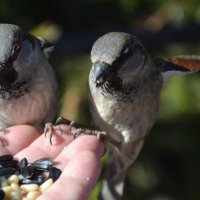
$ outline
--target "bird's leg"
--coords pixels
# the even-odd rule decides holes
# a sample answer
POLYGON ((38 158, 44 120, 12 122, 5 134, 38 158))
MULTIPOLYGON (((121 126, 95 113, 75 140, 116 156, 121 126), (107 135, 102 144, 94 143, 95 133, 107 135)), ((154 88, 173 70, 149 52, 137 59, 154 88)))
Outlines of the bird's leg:
POLYGON ((62 124, 65 124, 70 126, 70 131, 74 136, 74 140, 78 135, 82 134, 87 135, 93 135, 97 136, 98 139, 102 139, 105 138, 106 134, 106 132, 105 131, 101 131, 97 129, 89 128, 88 127, 73 121, 71 121, 65 118, 61 117, 59 117, 56 121, 55 125, 58 126, 62 124))
POLYGON ((98 130, 99 129, 88 128, 88 127, 83 125, 67 119, 62 117, 58 117, 54 125, 51 123, 46 123, 45 126, 44 130, 45 138, 48 134, 49 136, 50 143, 52 146, 52 141, 53 131, 57 129, 62 133, 63 132, 60 126, 61 125, 67 125, 70 127, 70 131, 73 135, 74 137, 74 140, 78 135, 82 134, 87 135, 93 135, 97 136, 98 139, 102 139, 106 137, 106 132, 98 130))

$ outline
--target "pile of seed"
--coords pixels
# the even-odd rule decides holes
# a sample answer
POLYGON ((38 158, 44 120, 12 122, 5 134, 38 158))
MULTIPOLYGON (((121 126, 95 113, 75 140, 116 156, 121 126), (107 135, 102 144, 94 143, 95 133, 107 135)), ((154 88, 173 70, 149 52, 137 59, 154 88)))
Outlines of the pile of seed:
POLYGON ((12 155, 7 154, 7 155, 0 156, 0 200, 34 200, 53 184, 53 182, 57 180, 61 174, 61 170, 53 166, 53 162, 52 158, 47 157, 39 159, 32 163, 28 163, 27 159, 25 158, 20 161, 14 160, 12 155))

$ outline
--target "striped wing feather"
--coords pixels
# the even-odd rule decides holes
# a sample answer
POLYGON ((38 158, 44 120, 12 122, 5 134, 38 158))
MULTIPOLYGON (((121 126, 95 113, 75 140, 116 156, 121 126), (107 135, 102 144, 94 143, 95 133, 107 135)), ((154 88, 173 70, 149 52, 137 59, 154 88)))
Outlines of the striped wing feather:
POLYGON ((176 65, 178 65, 182 67, 192 71, 196 71, 200 70, 200 56, 196 55, 187 55, 183 56, 176 56, 166 60, 176 65))

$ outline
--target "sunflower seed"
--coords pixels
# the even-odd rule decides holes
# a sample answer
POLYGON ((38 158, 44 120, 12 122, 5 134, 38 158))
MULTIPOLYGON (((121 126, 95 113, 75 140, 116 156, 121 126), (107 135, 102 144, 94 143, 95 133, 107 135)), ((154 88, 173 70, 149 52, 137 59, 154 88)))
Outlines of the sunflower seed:
POLYGON ((52 178, 54 182, 58 179, 62 172, 61 170, 55 167, 51 167, 50 172, 48 177, 49 178, 47 179, 52 178))
POLYGON ((30 178, 34 175, 35 171, 35 169, 32 165, 28 165, 28 166, 20 168, 20 172, 24 178, 30 178))
POLYGON ((9 160, 13 160, 13 156, 9 154, 4 155, 0 156, 0 162, 9 160))
POLYGON ((37 168, 37 170, 45 170, 43 171, 48 170, 49 170, 53 163, 53 162, 52 158, 48 157, 47 157, 40 159, 35 161, 35 162, 32 163, 33 166, 37 168))
POLYGON ((9 167, 7 168, 1 168, 0 171, 0 176, 4 177, 8 177, 15 173, 16 169, 17 168, 9 167))

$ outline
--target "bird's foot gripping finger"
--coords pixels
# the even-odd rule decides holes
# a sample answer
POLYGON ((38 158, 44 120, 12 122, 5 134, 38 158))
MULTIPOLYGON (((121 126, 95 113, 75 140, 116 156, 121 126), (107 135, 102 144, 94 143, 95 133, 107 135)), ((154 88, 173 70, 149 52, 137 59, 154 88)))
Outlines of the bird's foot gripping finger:
POLYGON ((106 132, 105 131, 101 131, 96 129, 92 129, 85 127, 84 127, 81 125, 75 122, 72 122, 70 126, 71 133, 74 135, 74 140, 78 135, 82 134, 87 135, 95 135, 99 140, 105 138, 106 134, 106 132))
POLYGON ((49 139, 50 144, 52 145, 52 139, 54 131, 55 130, 59 130, 62 135, 62 131, 63 132, 59 125, 53 125, 53 123, 49 122, 47 124, 46 122, 44 129, 44 133, 45 137, 48 137, 49 139))
POLYGON ((106 133, 105 131, 101 131, 96 129, 89 128, 73 121, 71 121, 67 119, 60 117, 56 120, 56 121, 55 125, 58 126, 61 124, 64 124, 69 125, 70 129, 70 131, 73 135, 75 140, 75 138, 79 135, 81 134, 88 135, 93 135, 97 136, 98 139, 102 139, 106 137, 106 133))
POLYGON ((54 128, 53 129, 53 124, 49 122, 47 124, 46 122, 44 129, 44 134, 46 138, 48 136, 49 137, 49 141, 52 146, 52 139, 54 128))

